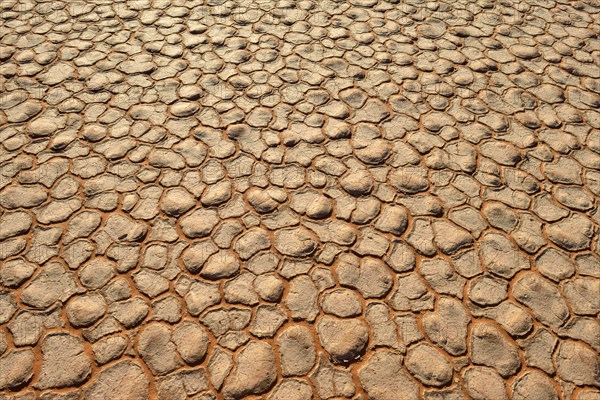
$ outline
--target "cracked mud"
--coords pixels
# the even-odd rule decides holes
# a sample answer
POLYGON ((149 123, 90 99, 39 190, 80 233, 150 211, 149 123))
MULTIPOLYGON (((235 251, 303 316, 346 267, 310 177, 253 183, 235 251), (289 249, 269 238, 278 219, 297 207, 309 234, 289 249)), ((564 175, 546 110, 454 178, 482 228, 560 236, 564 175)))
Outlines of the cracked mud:
POLYGON ((598 240, 600 183, 600 6, 599 0, 350 0, 56 1, 2 0, 0 12, 0 399, 41 400, 247 399, 500 400, 600 400, 600 245, 598 240))

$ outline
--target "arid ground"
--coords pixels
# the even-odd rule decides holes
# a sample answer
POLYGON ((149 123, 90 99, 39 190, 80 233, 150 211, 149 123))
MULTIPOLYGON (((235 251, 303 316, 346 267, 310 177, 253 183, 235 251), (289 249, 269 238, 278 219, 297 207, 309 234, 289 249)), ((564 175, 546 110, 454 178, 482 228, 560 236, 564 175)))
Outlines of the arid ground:
POLYGON ((600 210, 600 0, 276 0, 99 0, 81 1, 1 0, 0 17, 0 399, 41 400, 327 399, 382 400, 600 400, 600 210))

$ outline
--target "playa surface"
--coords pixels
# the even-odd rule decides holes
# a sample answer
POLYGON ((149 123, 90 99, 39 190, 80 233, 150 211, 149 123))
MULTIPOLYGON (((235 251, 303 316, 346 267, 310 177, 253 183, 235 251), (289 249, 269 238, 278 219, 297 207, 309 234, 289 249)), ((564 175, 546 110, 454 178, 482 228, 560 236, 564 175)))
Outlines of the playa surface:
POLYGON ((596 0, 454 0, 243 1, 205 0, 50 1, 2 0, 0 10, 0 399, 34 400, 255 399, 278 400, 340 399, 407 400, 600 399, 600 267, 598 231, 600 222, 600 2, 596 0))

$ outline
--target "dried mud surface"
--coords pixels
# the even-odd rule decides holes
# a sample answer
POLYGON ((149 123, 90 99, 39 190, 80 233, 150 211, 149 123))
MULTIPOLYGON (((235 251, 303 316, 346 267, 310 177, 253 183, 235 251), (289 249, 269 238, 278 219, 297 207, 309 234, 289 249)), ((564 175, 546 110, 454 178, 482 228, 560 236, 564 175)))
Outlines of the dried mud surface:
POLYGON ((52 1, 2 0, 0 12, 0 399, 43 400, 243 399, 504 400, 600 399, 600 244, 598 239, 600 182, 600 2, 596 0, 483 0, 427 1, 417 0, 279 1, 203 0, 52 1))

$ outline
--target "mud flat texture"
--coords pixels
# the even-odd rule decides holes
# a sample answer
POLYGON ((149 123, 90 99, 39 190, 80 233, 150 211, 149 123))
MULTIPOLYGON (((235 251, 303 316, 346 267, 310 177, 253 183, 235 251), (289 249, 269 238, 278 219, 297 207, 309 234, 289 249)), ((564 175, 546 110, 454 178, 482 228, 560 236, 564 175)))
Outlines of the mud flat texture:
POLYGON ((303 1, 197 0, 60 1, 2 0, 0 9, 0 399, 30 400, 339 399, 367 400, 518 400, 600 400, 600 267, 598 231, 600 220, 600 2, 596 0, 454 0, 450 1, 394 0, 303 1))

